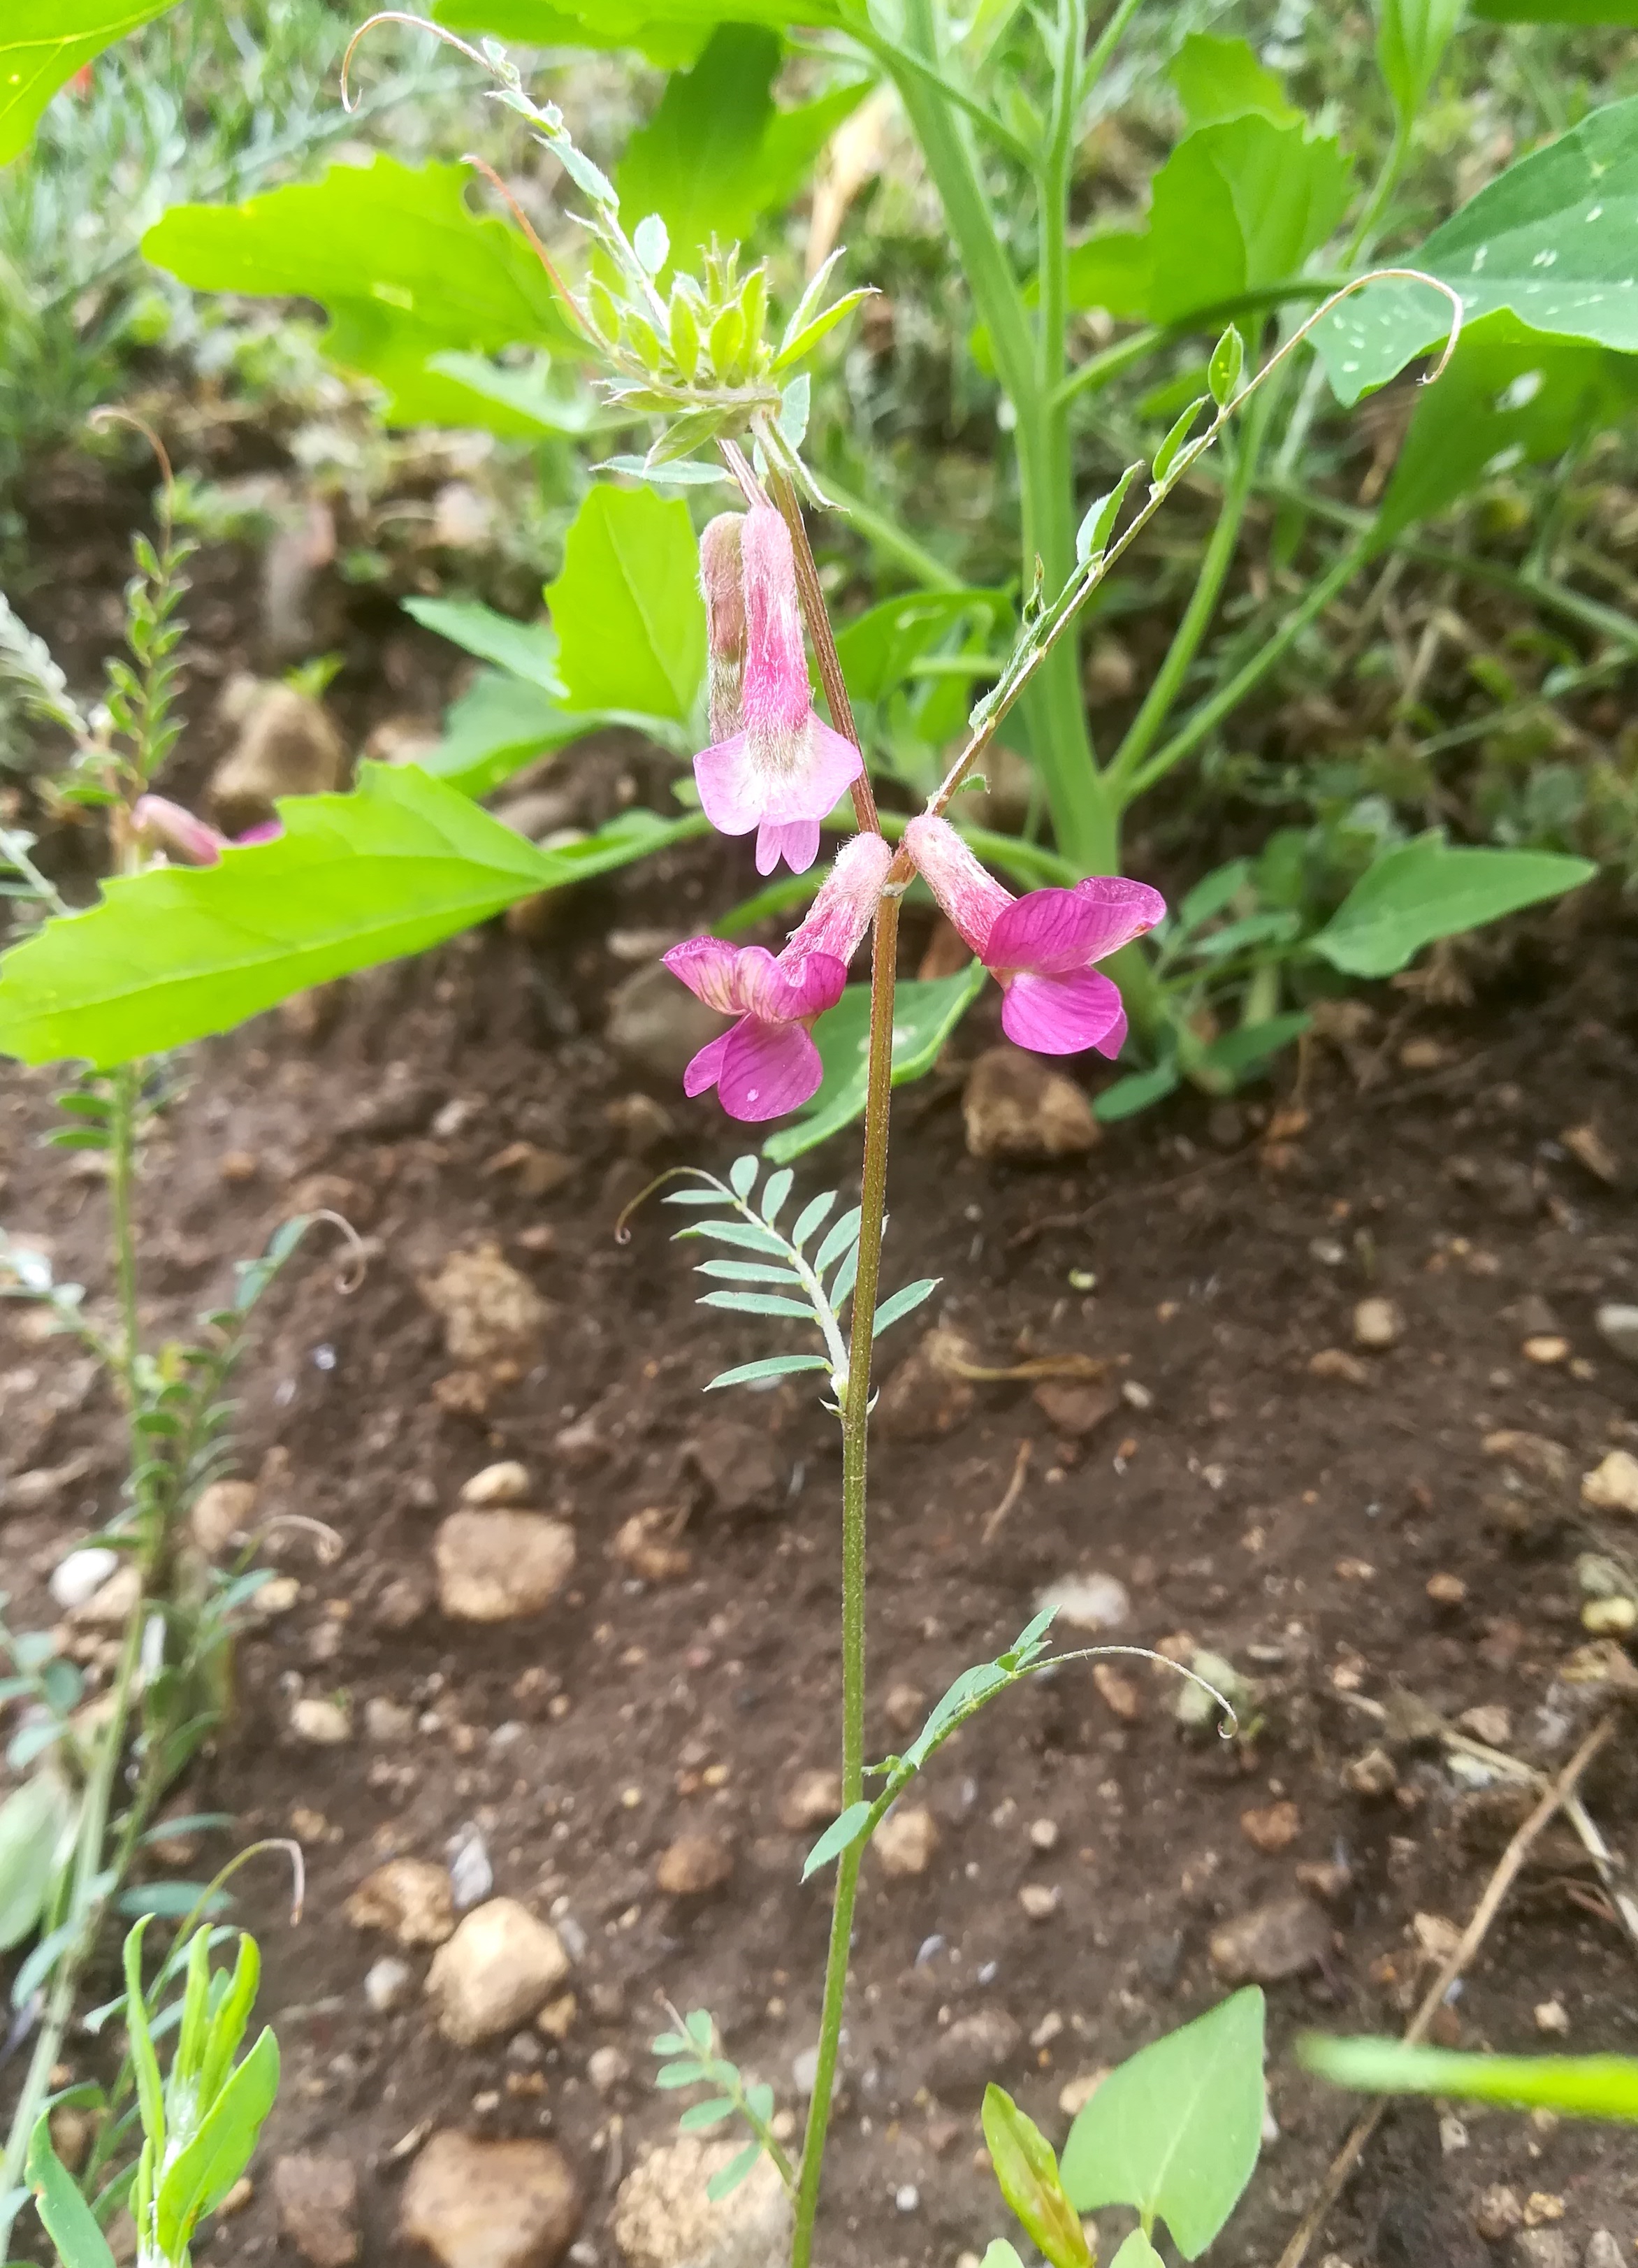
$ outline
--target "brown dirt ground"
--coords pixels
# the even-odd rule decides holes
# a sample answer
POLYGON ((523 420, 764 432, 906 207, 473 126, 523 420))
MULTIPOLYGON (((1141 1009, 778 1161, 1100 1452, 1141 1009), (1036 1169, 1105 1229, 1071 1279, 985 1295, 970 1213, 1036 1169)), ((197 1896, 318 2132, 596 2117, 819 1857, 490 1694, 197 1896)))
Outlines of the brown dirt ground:
MULTIPOLYGON (((938 1314, 997 1366, 1048 1351, 1097 1354, 1149 1394, 1079 1444, 1060 1440, 1025 1384, 981 1385, 946 1433, 876 1447, 870 1617, 876 1752, 901 1744, 880 1704, 895 1682, 929 1695, 1017 1634, 1045 1581, 1096 1569, 1129 1587, 1134 1643, 1187 1632, 1259 1681, 1259 1726, 1239 1744, 1179 1732, 1167 1682, 1139 1668, 1135 1719, 1119 1718, 1083 1669, 1035 1684, 988 1712, 929 1771, 939 1851, 922 1880, 890 1881, 868 1862, 821 2258, 947 2267, 1008 2223, 977 2151, 975 2097, 924 2092, 943 2028, 985 2007, 1015 2018, 1021 2044, 995 2073, 1060 2139, 1059 2090, 1220 1998, 1208 1945, 1221 1924, 1293 1889, 1304 1861, 1345 1867, 1320 1965, 1270 1988, 1273 2140, 1240 2214, 1211 2256, 1229 2268, 1273 2261, 1352 2115, 1291 2062, 1300 2029, 1395 2029, 1421 1983, 1412 1917, 1467 1918, 1507 1833, 1494 1794, 1464 1788, 1433 1747, 1402 1752, 1398 1794, 1364 1799, 1342 1777, 1379 1730, 1363 1705, 1408 1690, 1445 1714, 1501 1704, 1520 1755, 1561 1762, 1590 1705, 1556 1675, 1580 1638, 1573 1560, 1594 1536, 1574 1486, 1513 1485, 1484 1437, 1519 1428, 1567 1445, 1575 1476, 1638 1434, 1638 1381, 1597 1338, 1593 1308, 1638 1286, 1631 1183, 1638 939, 1604 905, 1536 924, 1489 959, 1480 1000, 1457 1011, 1387 993, 1353 1054, 1318 1046, 1304 1066, 1305 1125, 1267 1132, 1272 1108, 1186 1101, 1106 1135, 1084 1165, 1032 1171, 972 1160, 961 1137, 959 1063, 902 1098, 892 1171, 892 1275, 943 1274, 938 1314), (1310 1373, 1315 1351, 1349 1346, 1353 1303, 1376 1291, 1399 1302, 1406 1331, 1356 1386, 1310 1373), (1289 1849, 1260 1853, 1240 1815, 1289 1798, 1301 1823, 1289 1849), (1622 1165, 1608 1187, 1561 1144, 1580 1124, 1598 1127, 1622 1165), (1024 1491, 993 1542, 982 1538, 1025 1440, 1034 1444, 1024 1491), (1017 1895, 1030 1881, 1060 1888, 1056 1918, 1032 1924, 1017 1895), (1553 1328, 1575 1359, 1532 1365, 1522 1341, 1553 1328), (1425 1589, 1435 1572, 1460 1577, 1466 1603, 1441 1611, 1425 1589), (1404 1065, 1409 1039, 1443 1043, 1430 1069, 1404 1065), (1049 1856, 1027 1837, 1041 1817, 1061 1830, 1049 1856)), ((723 1118, 622 1064, 602 1035, 616 932, 693 922, 744 889, 733 851, 698 846, 591 889, 533 946, 496 927, 199 1049, 149 1156, 146 1295, 155 1322, 185 1322, 290 1209, 331 1204, 368 1239, 367 1278, 350 1296, 315 1239, 270 1298, 243 1382, 242 1469, 342 1539, 333 1565, 289 1543, 299 1603, 239 1648, 237 1709, 182 1802, 234 1813, 234 1837, 299 1832, 310 1890, 298 1927, 270 1870, 244 1889, 287 2073, 248 2211, 200 2248, 205 2259, 271 2257, 273 2156, 310 2144, 346 2151, 361 2170, 365 2267, 397 2260, 398 2143, 426 2122, 560 2139, 586 2187, 585 2242, 612 2263, 608 2213, 620 2174, 673 2123, 644 2052, 662 1995, 715 2012, 731 2053, 793 2102, 792 2059, 813 2040, 828 1893, 798 1881, 804 1842, 776 1818, 790 1778, 834 1751, 838 1455, 834 1424, 797 1389, 702 1402, 703 1379, 768 1345, 757 1326, 703 1313, 663 1213, 615 1243, 613 1217, 652 1169, 736 1154, 723 1118), (452 2051, 419 2004, 373 2017, 359 1986, 381 1949, 342 1916, 349 1890, 385 1855, 438 1857, 469 1822, 484 1833, 498 1889, 579 1925, 578 2023, 527 2094, 505 2050, 452 2051), (471 1471, 515 1454, 579 1538, 574 1587, 533 1622, 473 1632, 431 1603, 430 1539, 471 1471), (449 1251, 492 1237, 552 1306, 532 1361, 474 1417, 441 1407, 434 1388, 453 1366, 416 1283, 449 1251), (399 1745, 300 1746, 287 1729, 297 1693, 405 1704, 419 1728, 399 1745), (645 1588, 606 1555, 621 1522, 656 1504, 687 1515, 687 1579, 645 1588), (696 1828, 732 1843, 729 1888, 693 1904, 656 1890, 657 1853, 696 1828), (575 1177, 538 1203, 486 1164, 517 1140, 569 1153, 575 1177), (639 1088, 662 1103, 671 1128, 639 1161, 608 1112, 639 1088), (585 2077, 597 2047, 621 2049, 632 2074, 605 2100, 585 2077), (252 1180, 223 1180, 228 1152, 255 1158, 252 1180)), ((1595 2227, 1638 2235, 1638 2185, 1622 2149, 1598 2130, 1473 2114, 1461 2148, 1415 2109, 1394 2117, 1312 2257, 1415 2268, 1483 2261, 1470 2206, 1491 2181, 1561 2197, 1576 2258, 1595 2227)), ((1561 2001, 1573 2048, 1634 2049, 1638 1970, 1573 1843, 1546 1840, 1448 2016, 1451 2039, 1529 2049, 1539 2002, 1561 2001)), ((80 1499, 0 1529, 0 1576, 22 1627, 48 1621, 44 1575, 115 1500, 118 1434, 112 1408, 50 1362, 0 1313, 0 1474, 92 1452, 80 1499)), ((51 1082, 9 1072, 0 1114, 4 1217, 95 1287, 103 1211, 95 1181, 37 1147, 51 1082)), ((1625 1732, 1591 1776, 1589 1804, 1619 1845, 1636 1793, 1625 1732)), ((801 1167, 810 1191, 857 1172, 851 1135, 801 1167)), ((958 1035, 962 1063, 995 1037, 990 1003, 958 1035)), ((916 1343, 914 1323, 885 1343, 889 1368, 916 1343)), ((591 760, 594 801, 619 755, 591 760)))

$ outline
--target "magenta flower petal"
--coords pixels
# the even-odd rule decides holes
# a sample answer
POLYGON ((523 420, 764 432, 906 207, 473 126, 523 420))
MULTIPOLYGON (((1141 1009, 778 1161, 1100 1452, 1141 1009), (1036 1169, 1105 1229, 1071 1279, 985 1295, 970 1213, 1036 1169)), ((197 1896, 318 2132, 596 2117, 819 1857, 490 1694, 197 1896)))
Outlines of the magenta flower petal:
POLYGON ((823 1066, 818 1049, 804 1026, 795 1023, 769 1023, 747 1015, 725 1036, 718 1076, 719 1100, 729 1115, 742 1121, 759 1122, 785 1114, 808 1101, 820 1085, 823 1066))
POLYGON ((1013 903, 995 922, 983 954, 992 968, 1026 969, 1041 976, 1061 975, 1100 961, 1153 926, 1164 911, 1164 901, 1147 886, 1117 878, 1093 877, 1070 888, 1047 888, 1031 892, 1013 903))
POLYGON ((716 1085, 720 1078, 724 1056, 731 1035, 725 1032, 709 1042, 694 1055, 686 1068, 683 1081, 685 1094, 694 1098, 716 1085))
POLYGON ((782 858, 795 874, 805 872, 815 861, 819 849, 820 821, 818 817, 778 821, 765 818, 759 826, 755 858, 756 871, 763 876, 774 873, 782 858))
POLYGON ((280 839, 284 832, 283 822, 276 817, 252 825, 230 839, 235 847, 251 847, 280 839))
POLYGON ((746 948, 741 954, 739 991, 746 1012, 769 1022, 809 1020, 835 1005, 846 986, 846 966, 834 956, 817 952, 792 961, 775 960, 760 948, 746 948))
POLYGON ((664 966, 708 1005, 724 1015, 741 1012, 742 1005, 736 988, 740 950, 713 936, 702 935, 677 945, 663 955, 664 966))
POLYGON ((718 832, 732 836, 747 834, 761 821, 764 799, 762 783, 750 755, 746 735, 742 733, 699 752, 694 761, 694 777, 707 819, 718 832))
MULTIPOLYGON (((862 755, 855 744, 824 724, 810 711, 800 733, 791 738, 788 750, 775 756, 771 743, 762 773, 765 818, 775 821, 823 820, 863 770, 862 755)), ((758 753, 755 734, 747 733, 754 762, 758 753)))
POLYGON ((1093 1047, 1112 1057, 1118 1054, 1127 1026, 1119 989, 1112 980, 1091 969, 1079 969, 1063 976, 1015 975, 1005 983, 1002 1018, 1003 1032, 1015 1044, 1040 1054, 1068 1055, 1093 1047))

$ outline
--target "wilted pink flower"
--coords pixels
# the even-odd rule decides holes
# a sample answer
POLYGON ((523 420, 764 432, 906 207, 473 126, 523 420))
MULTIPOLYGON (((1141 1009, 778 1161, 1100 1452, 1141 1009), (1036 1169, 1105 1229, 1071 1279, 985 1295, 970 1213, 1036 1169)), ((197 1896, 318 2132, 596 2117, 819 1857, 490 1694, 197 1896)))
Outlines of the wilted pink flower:
POLYGON ((819 1085, 823 1064, 808 1030, 815 1016, 836 1004, 845 985, 847 965, 870 925, 893 852, 878 835, 865 833, 845 843, 807 916, 777 958, 760 947, 738 948, 708 935, 687 941, 665 954, 665 965, 706 1004, 740 1020, 696 1054, 685 1071, 684 1090, 692 1097, 716 1084, 724 1108, 735 1118, 755 1121, 777 1116, 806 1102, 819 1085))
POLYGON ((1153 927, 1166 909, 1161 894, 1143 884, 1117 877, 1091 877, 1069 888, 1042 888, 1016 899, 989 875, 947 821, 922 815, 909 822, 903 841, 954 927, 1003 986, 1003 1028, 1016 1045, 1054 1056, 1094 1048, 1112 1058, 1120 1055, 1128 1023, 1117 985, 1092 966, 1153 927))
POLYGON ((820 823, 863 768, 860 752, 853 743, 819 720, 812 703, 790 534, 779 512, 764 504, 745 514, 740 534, 746 646, 741 695, 741 729, 699 753, 694 763, 703 810, 713 826, 729 836, 757 831, 757 872, 771 873, 782 856, 796 873, 807 870, 818 855, 820 823))
POLYGON ((198 866, 214 865, 229 844, 246 846, 274 840, 283 833, 283 823, 275 818, 262 821, 231 839, 181 806, 164 797, 144 793, 133 806, 132 820, 138 836, 151 845, 198 866))
POLYGON ((742 571, 743 514, 730 512, 715 517, 701 533, 699 545, 701 583, 707 610, 708 638, 708 694, 710 732, 714 744, 724 741, 740 731, 742 685, 746 638, 742 571))

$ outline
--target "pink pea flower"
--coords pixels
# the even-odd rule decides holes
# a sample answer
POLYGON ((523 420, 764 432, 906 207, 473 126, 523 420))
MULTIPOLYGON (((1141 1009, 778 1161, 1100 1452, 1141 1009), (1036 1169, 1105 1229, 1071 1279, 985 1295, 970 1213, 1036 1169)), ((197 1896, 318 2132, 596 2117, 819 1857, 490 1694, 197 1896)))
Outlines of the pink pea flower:
POLYGON ((701 584, 708 614, 708 695, 710 733, 714 743, 724 742, 740 731, 742 684, 746 640, 741 546, 744 515, 731 512, 714 518, 701 532, 699 548, 701 584))
POLYGON ((222 850, 231 843, 245 847, 276 839, 283 833, 283 823, 275 818, 263 821, 231 838, 181 806, 164 797, 144 793, 133 807, 132 819, 137 836, 146 843, 197 866, 217 864, 222 850))
POLYGON ((907 825, 904 843, 953 926, 1003 986, 1003 1027, 1014 1044, 1043 1054, 1061 1055, 1094 1048, 1112 1059, 1119 1056, 1128 1029, 1118 986, 1092 966, 1156 925, 1166 909, 1161 895, 1144 884, 1118 877, 1091 877, 1069 888, 1046 887, 1016 899, 989 875, 947 821, 922 815, 907 825))
POLYGON ((746 656, 740 688, 741 729, 700 752, 694 763, 702 807, 712 826, 726 835, 757 833, 757 872, 770 874, 783 857, 797 873, 810 867, 818 855, 820 822, 863 770, 861 753, 853 743, 819 720, 812 703, 790 534, 779 512, 764 504, 745 514, 740 534, 746 656))
POLYGON ((856 836, 843 847, 807 916, 777 958, 760 946, 739 947, 707 935, 674 946, 664 955, 665 965, 707 1005, 739 1020, 695 1054, 684 1074, 685 1093, 693 1097, 715 1086, 724 1108, 735 1119, 755 1122, 778 1116, 807 1102, 820 1083, 824 1066, 809 1029, 815 1017, 837 1003, 845 986, 848 963, 870 925, 893 852, 879 835, 856 836))

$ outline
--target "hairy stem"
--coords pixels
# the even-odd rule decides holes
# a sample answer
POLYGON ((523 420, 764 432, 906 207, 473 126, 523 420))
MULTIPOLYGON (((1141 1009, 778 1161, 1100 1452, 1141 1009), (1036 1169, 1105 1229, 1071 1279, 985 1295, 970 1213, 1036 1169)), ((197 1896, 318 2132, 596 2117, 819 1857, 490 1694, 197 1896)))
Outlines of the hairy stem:
MULTIPOLYGON (((860 747, 860 743, 813 554, 794 485, 787 475, 776 472, 769 481, 774 498, 791 535, 799 598, 804 620, 814 650, 834 730, 860 747)), ((867 770, 862 770, 850 792, 860 832, 881 832, 867 770)))
MULTIPOLYGON (((858 1265, 852 1310, 848 1389, 842 1403, 843 1472, 842 1570, 843 1806, 860 1800, 863 1785, 866 1651, 867 1442, 872 1345, 884 1223, 891 1102, 892 1045, 900 899, 885 894, 878 903, 873 936, 870 1022, 858 1265)), ((790 2268, 809 2268, 848 1981, 854 1910, 863 1845, 861 1841, 842 1854, 839 1866, 826 1975, 816 2071, 800 2165, 790 2268)))

